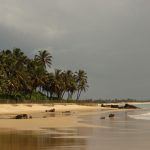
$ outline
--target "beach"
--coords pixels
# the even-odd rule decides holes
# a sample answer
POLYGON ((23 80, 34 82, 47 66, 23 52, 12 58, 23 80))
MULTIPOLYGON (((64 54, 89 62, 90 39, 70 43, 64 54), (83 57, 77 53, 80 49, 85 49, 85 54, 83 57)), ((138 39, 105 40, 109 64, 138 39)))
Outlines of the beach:
POLYGON ((93 110, 98 108, 100 107, 94 106, 88 106, 73 104, 69 104, 63 103, 65 104, 61 103, 63 104, 0 104, 0 114, 12 113, 13 115, 13 113, 28 112, 30 113, 35 112, 42 112, 46 110, 48 110, 54 108, 55 108, 56 112, 65 111, 75 111, 73 110, 79 111, 90 110, 94 109, 93 110))
POLYGON ((85 106, 73 104, 0 104, 0 128, 4 128, 22 130, 39 130, 43 128, 50 128, 75 127, 87 127, 91 125, 80 123, 79 124, 80 119, 77 117, 86 113, 92 112, 102 109, 100 106, 85 106), (11 119, 13 118, 17 115, 19 115, 20 114, 26 114, 32 116, 32 119, 11 119), (55 109, 55 112, 45 112, 52 109, 55 109))
MULTIPOLYGON (((84 105, 70 104, 62 103, 64 104, 0 104, 0 128, 12 129, 19 130, 40 130, 43 128, 51 128, 80 127, 94 127, 94 125, 93 125, 86 123, 81 123, 82 121, 81 116, 89 115, 93 114, 93 115, 98 113, 100 117, 103 113, 104 113, 112 111, 114 112, 121 111, 125 111, 127 110, 105 107, 100 107, 102 106, 97 104, 89 106, 84 105), (32 117, 29 119, 14 119, 17 115, 21 115, 19 114, 25 114, 32 117), (55 109, 55 112, 50 112, 48 111, 55 109)), ((95 126, 97 127, 103 127, 101 126, 95 126)))
POLYGON ((44 150, 48 149, 55 150, 59 149, 64 150, 76 150, 80 149, 85 150, 100 150, 98 149, 107 150, 127 150, 125 149, 134 150, 149 150, 150 145, 149 142, 149 126, 150 120, 145 120, 145 116, 143 117, 144 113, 149 119, 150 117, 146 114, 149 114, 150 110, 150 104, 142 104, 137 105, 145 105, 148 107, 145 109, 137 109, 133 110, 125 109, 117 109, 103 108, 100 106, 85 106, 73 104, 11 104, 0 104, 0 117, 1 115, 0 124, 0 145, 1 149, 6 150, 36 150, 44 150), (34 117, 31 119, 9 119, 7 118, 22 113, 26 113, 31 115, 34 117), (48 109, 55 108, 57 112, 45 112, 45 110, 50 110, 48 109), (114 118, 110 118, 108 117, 110 113, 116 114, 114 118), (99 119, 103 116, 107 117, 104 119, 99 119), (63 113, 66 111, 70 111, 70 113, 63 113), (140 119, 136 119, 138 115, 140 119), (48 116, 43 118, 46 114, 48 116))

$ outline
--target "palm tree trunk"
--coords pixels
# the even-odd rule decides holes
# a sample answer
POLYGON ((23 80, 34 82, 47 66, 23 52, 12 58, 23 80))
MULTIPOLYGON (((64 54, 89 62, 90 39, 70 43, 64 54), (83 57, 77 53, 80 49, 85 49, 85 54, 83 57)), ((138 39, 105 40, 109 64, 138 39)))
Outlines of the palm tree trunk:
POLYGON ((67 98, 69 101, 70 97, 70 92, 68 90, 68 98, 67 98))
POLYGON ((82 90, 80 90, 77 96, 77 99, 78 101, 81 95, 82 90))
POLYGON ((47 99, 49 96, 48 97, 49 93, 47 90, 47 99))
POLYGON ((31 101, 32 94, 32 90, 30 93, 30 97, 29 97, 31 101))
POLYGON ((65 92, 66 91, 63 91, 61 97, 61 99, 63 99, 65 92))
POLYGON ((77 99, 76 100, 80 99, 79 98, 79 89, 77 92, 77 99))

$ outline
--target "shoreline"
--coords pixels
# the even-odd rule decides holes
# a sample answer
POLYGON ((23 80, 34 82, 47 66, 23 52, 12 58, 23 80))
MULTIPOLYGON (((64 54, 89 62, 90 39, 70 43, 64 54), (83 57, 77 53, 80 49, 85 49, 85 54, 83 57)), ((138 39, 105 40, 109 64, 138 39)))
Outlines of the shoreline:
POLYGON ((73 104, 72 105, 68 104, 63 104, 57 105, 59 104, 54 105, 50 104, 0 104, 0 129, 5 129, 26 130, 40 130, 43 128, 56 128, 75 127, 89 127, 90 125, 82 123, 79 123, 80 119, 78 117, 83 113, 94 111, 96 111, 101 108, 100 107, 94 106, 84 106, 73 104), (25 113, 33 116, 33 118, 31 119, 10 119, 14 116, 20 114, 22 114, 25 113), (53 109, 54 107, 56 111, 54 112, 45 112, 46 110, 53 109), (66 112, 64 111, 69 111, 69 113, 63 113, 61 112, 66 112))
POLYGON ((94 113, 98 113, 102 114, 106 112, 108 112, 127 111, 127 109, 104 108, 100 106, 86 106, 74 104, 53 104, 55 105, 49 104, 0 104, 0 130, 3 129, 25 130, 40 130, 48 128, 57 128, 78 127, 98 127, 103 128, 103 126, 96 126, 84 123, 80 123, 82 122, 81 116, 82 116, 94 113), (10 119, 14 116, 20 114, 22 114, 25 113, 29 115, 32 115, 33 119, 10 119), (56 112, 44 112, 47 110, 52 109, 55 108, 56 112), (69 111, 69 113, 62 113, 66 111, 69 111))

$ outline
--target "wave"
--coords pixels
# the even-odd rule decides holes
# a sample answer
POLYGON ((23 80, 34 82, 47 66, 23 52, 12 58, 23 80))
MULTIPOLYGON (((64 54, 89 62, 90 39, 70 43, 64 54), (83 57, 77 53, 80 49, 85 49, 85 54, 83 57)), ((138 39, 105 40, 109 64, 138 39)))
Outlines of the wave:
POLYGON ((150 120, 150 112, 146 113, 137 115, 129 115, 129 117, 136 119, 146 120, 150 120))

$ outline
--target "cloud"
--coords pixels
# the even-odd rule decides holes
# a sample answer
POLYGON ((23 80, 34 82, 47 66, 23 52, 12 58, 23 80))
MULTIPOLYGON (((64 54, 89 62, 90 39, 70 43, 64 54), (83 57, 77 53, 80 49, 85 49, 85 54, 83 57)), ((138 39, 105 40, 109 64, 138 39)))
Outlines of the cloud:
POLYGON ((99 98, 99 97, 106 98, 149 98, 149 94, 148 89, 150 89, 149 78, 150 73, 149 66, 150 61, 149 58, 150 53, 149 49, 150 45, 149 38, 150 40, 150 17, 149 19, 150 8, 149 1, 145 0, 112 0, 114 1, 106 0, 46 0, 42 1, 40 0, 25 1, 15 0, 0 0, 0 48, 4 49, 16 47, 20 47, 26 53, 30 56, 40 49, 47 49, 53 54, 53 67, 77 70, 81 68, 86 70, 88 74, 90 85, 89 92, 82 97, 99 98))

